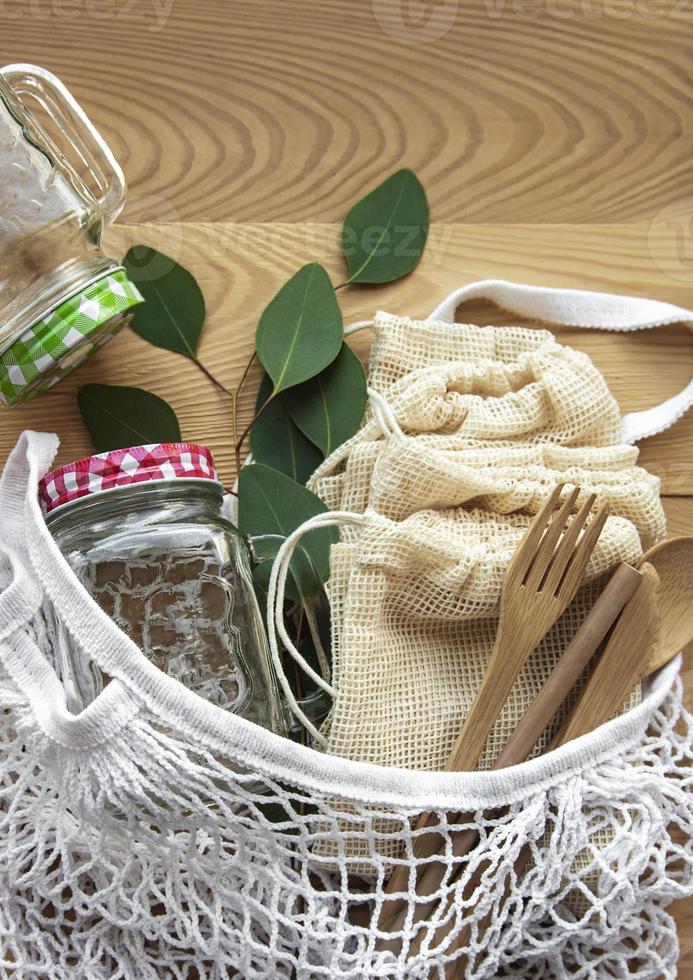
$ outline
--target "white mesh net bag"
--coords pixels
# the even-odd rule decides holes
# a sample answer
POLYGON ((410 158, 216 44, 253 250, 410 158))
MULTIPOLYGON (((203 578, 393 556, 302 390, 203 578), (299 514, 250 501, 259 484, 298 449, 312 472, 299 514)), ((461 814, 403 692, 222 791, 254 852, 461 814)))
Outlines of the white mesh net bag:
POLYGON ((526 977, 675 977, 678 946, 668 902, 693 893, 692 723, 682 706, 677 661, 660 673, 638 706, 589 735, 511 770, 457 774, 410 771, 344 760, 286 741, 208 703, 156 669, 86 594, 56 548, 39 510, 36 483, 50 467, 57 445, 56 437, 25 433, 7 464, 0 489, 0 963, 3 975, 30 980, 205 978, 336 980, 526 977), (447 847, 434 917, 414 924, 413 892, 400 893, 409 910, 396 934, 379 929, 387 879, 396 863, 412 868, 413 822, 429 810, 447 847), (47 603, 80 650, 114 679, 80 715, 70 715, 52 660, 51 639, 42 616, 47 603), (462 858, 453 857, 453 836, 466 827, 478 831, 478 845, 462 858), (521 877, 514 870, 522 851, 530 856, 521 877), (571 895, 583 893, 584 907, 578 916, 571 895), (395 857, 385 845, 394 836, 401 846, 395 857), (367 878, 360 873, 365 853, 371 871, 367 878))

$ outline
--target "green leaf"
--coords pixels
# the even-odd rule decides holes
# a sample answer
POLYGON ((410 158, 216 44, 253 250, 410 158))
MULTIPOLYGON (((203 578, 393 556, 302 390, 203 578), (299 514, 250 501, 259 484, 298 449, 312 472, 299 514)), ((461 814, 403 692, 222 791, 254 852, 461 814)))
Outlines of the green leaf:
POLYGON ((356 432, 363 418, 367 399, 367 385, 365 372, 361 363, 345 342, 339 355, 321 374, 286 393, 286 404, 291 417, 303 434, 327 456, 356 432))
POLYGON ((343 320, 329 276, 321 265, 314 263, 305 266, 286 283, 264 310, 257 329, 256 344, 259 357, 271 379, 276 393, 303 382, 319 373, 333 361, 339 352, 343 338, 343 320))
MULTIPOLYGON (((324 458, 320 452, 292 421, 285 403, 286 395, 278 395, 270 402, 252 427, 250 435, 250 446, 255 462, 268 464, 300 484, 304 484, 324 458)), ((265 374, 261 383, 256 404, 257 412, 272 394, 273 387, 270 377, 265 374)), ((305 386, 301 386, 297 391, 303 391, 305 386)))
POLYGON ((196 358, 199 340, 205 319, 205 305, 204 298, 197 282, 191 273, 167 256, 148 246, 136 245, 129 250, 123 261, 128 276, 138 287, 146 302, 136 310, 132 324, 134 330, 154 346, 183 354, 192 359, 196 358))
POLYGON ((384 283, 393 281, 409 273, 418 263, 423 253, 428 233, 429 213, 425 190, 412 170, 402 169, 394 174, 373 190, 350 210, 344 222, 342 240, 349 273, 347 283, 384 283))
POLYGON ((93 444, 97 452, 104 452, 116 449, 162 442, 181 442, 181 435, 178 420, 172 408, 167 402, 155 395, 142 389, 131 387, 120 387, 98 384, 88 384, 79 389, 77 397, 78 407, 93 444))
MULTIPOLYGON (((260 559, 273 556, 284 538, 310 517, 326 512, 327 508, 319 498, 282 473, 262 464, 250 464, 241 470, 238 486, 238 524, 240 532, 253 538, 253 546, 260 559), (262 535, 274 535, 274 537, 257 540, 262 535)), ((291 562, 291 572, 299 590, 305 596, 314 594, 329 577, 329 554, 331 545, 339 540, 337 529, 332 527, 311 530, 301 538, 291 562)))

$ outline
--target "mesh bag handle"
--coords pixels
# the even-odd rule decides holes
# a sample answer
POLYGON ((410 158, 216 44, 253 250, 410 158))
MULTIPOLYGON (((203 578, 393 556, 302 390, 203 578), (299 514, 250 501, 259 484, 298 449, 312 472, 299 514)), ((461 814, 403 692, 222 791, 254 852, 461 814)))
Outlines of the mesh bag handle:
MULTIPOLYGON (((654 328, 677 323, 693 323, 693 312, 666 302, 624 295, 526 285, 502 280, 483 280, 462 286, 449 295, 429 316, 427 320, 454 323, 457 306, 470 299, 489 299, 505 311, 549 324, 622 332, 654 328)), ((652 408, 626 414, 621 422, 624 443, 631 444, 664 431, 680 419, 693 404, 693 379, 681 392, 652 408)))
POLYGON ((46 596, 75 641, 101 666, 116 660, 108 653, 119 654, 124 649, 131 655, 145 659, 127 637, 107 617, 80 584, 65 561, 44 522, 38 500, 38 479, 50 468, 59 444, 56 436, 25 432, 11 454, 0 481, 0 511, 3 515, 0 531, 0 548, 9 566, 10 582, 0 593, 0 660, 19 689, 24 692, 43 731, 61 745, 87 747, 109 738, 137 712, 141 700, 112 673, 114 679, 94 702, 78 715, 71 714, 67 708, 64 688, 52 665, 26 630, 46 596))

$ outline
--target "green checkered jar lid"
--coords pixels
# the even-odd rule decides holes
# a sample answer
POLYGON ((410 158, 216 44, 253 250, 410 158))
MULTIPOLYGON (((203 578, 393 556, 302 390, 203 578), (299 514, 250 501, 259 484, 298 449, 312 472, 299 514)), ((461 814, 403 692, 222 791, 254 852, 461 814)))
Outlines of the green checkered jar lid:
POLYGON ((51 387, 99 350, 130 320, 132 309, 144 301, 140 293, 128 278, 124 269, 116 268, 64 302, 25 331, 0 353, 0 404, 11 406, 25 402, 51 387))

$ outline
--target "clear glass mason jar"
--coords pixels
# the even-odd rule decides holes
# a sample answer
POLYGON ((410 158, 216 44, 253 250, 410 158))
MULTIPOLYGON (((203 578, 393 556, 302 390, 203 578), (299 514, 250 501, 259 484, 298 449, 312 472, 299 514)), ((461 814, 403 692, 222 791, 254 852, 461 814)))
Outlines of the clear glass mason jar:
MULTIPOLYGON (((40 481, 40 501, 51 533, 77 577, 102 608, 157 667, 209 701, 283 735, 285 724, 275 674, 270 660, 262 618, 254 592, 247 549, 237 530, 223 515, 223 490, 217 479, 211 452, 192 444, 161 444, 99 454, 57 469, 40 481)), ((93 701, 109 679, 65 637, 57 635, 55 646, 56 668, 66 690, 69 709, 77 713, 93 701)))
POLYGON ((128 321, 131 310, 143 299, 122 268, 101 251, 102 230, 122 211, 126 190, 123 173, 105 141, 64 85, 51 73, 32 65, 13 65, 0 69, 0 403, 11 405, 23 402, 56 383, 110 339, 128 321))

